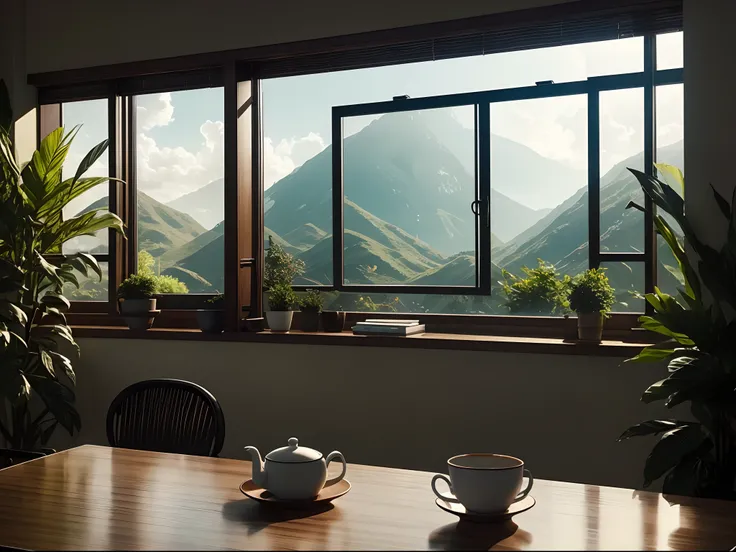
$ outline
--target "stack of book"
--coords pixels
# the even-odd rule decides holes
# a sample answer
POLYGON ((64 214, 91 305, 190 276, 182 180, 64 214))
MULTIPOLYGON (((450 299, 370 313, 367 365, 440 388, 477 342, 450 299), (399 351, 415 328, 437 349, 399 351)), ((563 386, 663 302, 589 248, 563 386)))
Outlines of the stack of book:
POLYGON ((354 334, 359 335, 379 335, 406 336, 418 334, 425 332, 425 324, 420 324, 418 320, 371 319, 362 322, 358 322, 352 328, 354 334))

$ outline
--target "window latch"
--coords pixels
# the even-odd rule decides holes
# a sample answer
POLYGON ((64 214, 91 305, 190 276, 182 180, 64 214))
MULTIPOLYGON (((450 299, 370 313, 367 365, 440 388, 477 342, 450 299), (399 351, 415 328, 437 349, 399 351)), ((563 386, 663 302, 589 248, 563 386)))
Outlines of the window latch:
POLYGON ((543 81, 538 81, 535 83, 537 87, 538 86, 542 86, 555 84, 553 80, 545 80, 543 81))
POLYGON ((400 96, 395 96, 392 98, 394 102, 395 101, 406 100, 410 99, 410 96, 408 95, 398 95, 400 96))

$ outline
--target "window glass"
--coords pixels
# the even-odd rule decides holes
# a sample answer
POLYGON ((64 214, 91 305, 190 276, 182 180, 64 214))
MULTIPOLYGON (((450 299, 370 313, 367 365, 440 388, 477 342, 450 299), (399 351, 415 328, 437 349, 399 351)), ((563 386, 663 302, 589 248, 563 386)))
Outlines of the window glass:
MULTIPOLYGON (((517 278, 528 278, 524 269, 539 271, 539 262, 554 266, 560 277, 576 274, 588 268, 588 213, 587 178, 588 163, 587 118, 587 95, 526 100, 491 104, 491 163, 492 295, 502 304, 506 297, 503 288, 495 274, 505 270, 517 278)), ((530 311, 513 309, 511 314, 560 314, 535 307, 530 311)), ((509 314, 509 309, 496 303, 500 314, 509 314)))
POLYGON ((159 278, 164 290, 169 293, 212 293, 224 290, 224 172, 223 161, 224 113, 223 92, 220 88, 140 95, 135 98, 137 155, 136 160, 138 251, 139 272, 150 271, 159 278))
POLYGON ((72 284, 65 284, 63 291, 64 296, 71 300, 80 301, 108 301, 109 269, 109 264, 106 262, 100 262, 99 264, 102 274, 101 280, 95 273, 90 270, 87 276, 75 272, 79 285, 78 289, 72 284))
POLYGON ((623 262, 603 262, 600 267, 605 270, 611 284, 615 291, 616 302, 612 308, 612 312, 623 313, 643 313, 645 309, 645 301, 644 296, 645 288, 644 284, 645 280, 645 268, 644 263, 638 262, 627 263, 623 262))
MULTIPOLYGON (((63 178, 70 178, 74 176, 80 163, 90 150, 108 137, 108 103, 106 99, 62 103, 62 122, 66 132, 70 132, 75 126, 79 129, 71 145, 63 169, 63 178)), ((105 183, 85 192, 70 202, 63 212, 65 218, 75 216, 92 209, 108 207, 109 185, 105 183)), ((101 230, 94 236, 81 236, 65 243, 62 249, 63 253, 70 254, 80 251, 95 254, 107 254, 109 249, 109 230, 101 230)), ((86 173, 84 177, 109 176, 109 152, 105 151, 86 173)))
MULTIPOLYGON (((657 150, 657 162, 671 165, 685 172, 684 147, 683 143, 684 133, 684 87, 681 83, 676 85, 661 86, 656 89, 657 150)), ((658 245, 657 250, 658 268, 657 279, 658 285, 663 292, 676 296, 678 291, 684 284, 678 264, 671 251, 662 237, 657 235, 658 245)), ((662 178, 681 194, 683 191, 675 180, 665 174, 659 173, 662 178)), ((676 223, 669 216, 664 215, 677 235, 681 238, 682 234, 676 223)))
MULTIPOLYGON (((476 197, 474 106, 460 107, 384 114, 377 117, 355 117, 346 120, 345 127, 362 129, 343 140, 344 284, 476 286, 476 234, 477 218, 470 208, 476 197)), ((308 276, 313 276, 309 269, 317 266, 317 279, 320 266, 307 254, 308 276)))
POLYGON ((672 33, 662 34, 657 36, 657 69, 661 70, 678 68, 682 68, 684 59, 683 42, 683 32, 676 32, 672 33))

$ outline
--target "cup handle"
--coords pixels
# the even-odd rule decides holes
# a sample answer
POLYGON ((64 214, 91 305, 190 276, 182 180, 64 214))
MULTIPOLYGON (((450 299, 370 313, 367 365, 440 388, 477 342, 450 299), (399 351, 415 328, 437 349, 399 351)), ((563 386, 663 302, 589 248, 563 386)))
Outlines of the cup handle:
POLYGON ((337 451, 333 451, 327 456, 326 461, 326 469, 332 460, 337 459, 341 460, 342 466, 342 471, 340 475, 334 478, 327 480, 324 486, 327 487, 335 484, 342 480, 346 474, 347 467, 345 459, 341 452, 337 451))
POLYGON ((432 489, 436 496, 443 500, 447 502, 460 504, 459 500, 453 496, 444 495, 439 492, 436 487, 436 483, 438 480, 442 480, 446 482, 449 488, 451 493, 455 494, 454 493, 451 482, 448 477, 443 474, 436 474, 433 478, 431 484, 432 489))
POLYGON ((526 488, 518 494, 513 503, 519 502, 520 501, 527 497, 532 488, 533 484, 533 477, 531 473, 528 469, 523 469, 524 476, 528 477, 528 484, 526 488))

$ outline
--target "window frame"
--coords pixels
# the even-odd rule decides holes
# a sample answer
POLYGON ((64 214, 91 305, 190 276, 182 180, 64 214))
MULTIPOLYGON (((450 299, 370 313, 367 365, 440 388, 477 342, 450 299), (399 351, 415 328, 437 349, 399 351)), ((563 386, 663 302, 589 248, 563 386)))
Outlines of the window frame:
MULTIPOLYGON (((640 72, 598 76, 579 81, 556 83, 542 83, 530 86, 417 98, 397 98, 387 101, 336 106, 332 108, 332 124, 333 284, 318 287, 327 291, 366 293, 437 294, 490 295, 490 193, 491 187, 490 130, 490 106, 497 103, 571 96, 586 96, 588 108, 588 255, 590 268, 599 268, 601 263, 618 262, 636 262, 645 264, 645 293, 653 292, 657 277, 656 254, 656 236, 653 223, 653 206, 649 197, 645 197, 644 252, 601 252, 600 200, 600 93, 609 91, 642 89, 644 96, 644 155, 645 173, 654 175, 654 161, 656 157, 656 88, 663 85, 683 83, 684 68, 656 70, 656 35, 646 35, 643 40, 644 70, 640 72), (465 106, 474 105, 476 116, 476 189, 479 194, 475 199, 481 203, 481 213, 487 213, 485 225, 482 221, 477 226, 482 229, 476 241, 476 263, 478 274, 477 287, 390 285, 360 285, 344 283, 344 222, 343 213, 344 197, 343 122, 345 118, 369 115, 378 115, 465 106)), ((307 289, 311 286, 294 286, 300 289, 307 289)))
MULTIPOLYGON (((134 271, 137 260, 135 181, 135 111, 132 96, 140 93, 174 91, 222 85, 225 102, 225 291, 226 331, 240 331, 242 313, 247 311, 250 317, 262 317, 262 271, 264 260, 261 77, 288 76, 305 56, 324 56, 333 49, 349 58, 356 48, 383 48, 381 58, 354 58, 350 68, 373 67, 409 61, 392 58, 388 50, 409 40, 429 41, 434 54, 435 39, 447 41, 474 32, 523 23, 530 29, 548 17, 569 18, 599 7, 578 5, 556 6, 490 16, 345 37, 311 40, 298 43, 113 66, 57 72, 29 76, 29 83, 38 86, 38 137, 54 123, 47 106, 66 101, 107 98, 109 103, 110 176, 122 179, 127 184, 110 183, 110 210, 123 218, 129 239, 111 235, 109 256, 109 302, 74 301, 69 315, 72 323, 120 326, 115 292, 120 282, 134 271), (249 158, 244 161, 237 156, 246 149, 249 158)), ((595 104, 599 91, 643 87, 645 92, 645 166, 652 174, 656 145, 656 87, 683 82, 683 68, 656 70, 656 37, 659 33, 681 30, 681 2, 671 0, 659 2, 676 14, 658 30, 635 34, 644 37, 644 72, 597 77, 574 83, 559 83, 554 87, 587 86, 598 91, 588 97, 595 104), (633 85, 620 86, 628 78, 633 85)), ((609 261, 646 261, 646 291, 651 292, 656 281, 656 235, 654 231, 652 202, 646 197, 645 230, 645 253, 600 252, 599 217, 589 217, 589 231, 597 248, 590 247, 591 267, 609 261)), ((559 326, 561 318, 477 315, 416 314, 421 318, 454 328, 530 327, 535 335, 543 335, 541 328, 559 326)), ((195 327, 193 309, 204 307, 204 300, 213 294, 192 294, 188 296, 161 296, 161 327, 195 327)), ((613 314, 615 328, 633 328, 636 316, 629 313, 613 314)), ((596 35, 596 31, 571 42, 569 37, 553 38, 561 43, 582 43, 615 37, 596 35)), ((600 10, 639 13, 635 1, 622 7, 612 1, 600 10)), ((504 91, 485 91, 450 96, 503 95, 504 91)), ((294 286, 298 289, 339 289, 333 286, 294 286)), ((452 292, 472 296, 471 288, 452 288, 452 292)), ((596 169, 595 186, 588 185, 593 194, 599 186, 600 173, 596 169)), ((356 320, 372 314, 358 312, 349 315, 356 320)), ((589 204, 599 209, 599 200, 590 195, 589 204)), ((383 292, 387 287, 369 286, 370 292, 383 292)), ((479 288, 490 288, 490 283, 481 280, 479 288)), ((477 53, 494 53, 485 47, 477 53)), ((600 122, 589 120, 589 129, 600 122)), ((516 50, 534 47, 521 44, 516 50)), ((343 291, 358 291, 353 285, 343 291)), ((490 178, 483 173, 478 180, 490 178)), ((414 293, 428 293, 424 288, 414 293)))

